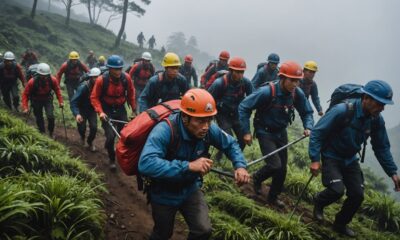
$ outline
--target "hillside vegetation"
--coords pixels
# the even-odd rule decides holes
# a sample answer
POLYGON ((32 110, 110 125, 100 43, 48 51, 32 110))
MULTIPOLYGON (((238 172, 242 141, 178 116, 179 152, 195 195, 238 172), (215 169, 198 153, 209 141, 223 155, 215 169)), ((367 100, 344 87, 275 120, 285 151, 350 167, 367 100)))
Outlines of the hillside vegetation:
MULTIPOLYGON (((29 9, 23 7, 10 5, 2 3, 0 10, 0 23, 2 27, 0 29, 0 52, 11 50, 17 55, 17 61, 20 61, 19 56, 28 48, 34 49, 39 55, 39 60, 50 64, 54 73, 58 70, 59 66, 67 59, 69 52, 74 50, 79 52, 83 62, 88 54, 89 50, 93 50, 97 56, 103 55, 118 54, 124 57, 125 61, 125 66, 131 64, 134 59, 140 56, 144 49, 140 49, 134 44, 124 41, 118 49, 112 49, 116 37, 111 31, 97 25, 93 25, 72 20, 69 29, 64 25, 65 18, 59 15, 49 13, 39 12, 33 22, 29 15, 29 9)), ((157 66, 161 61, 161 56, 159 51, 150 51, 153 56, 153 60, 157 66)), ((128 22, 127 27, 130 27, 128 22)))

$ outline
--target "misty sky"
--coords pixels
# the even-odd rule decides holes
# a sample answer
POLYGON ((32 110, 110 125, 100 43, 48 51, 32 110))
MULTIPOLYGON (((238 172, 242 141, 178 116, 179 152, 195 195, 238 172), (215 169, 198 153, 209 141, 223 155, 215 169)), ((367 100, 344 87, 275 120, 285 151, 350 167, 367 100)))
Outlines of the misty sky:
MULTIPOLYGON (((250 0, 246 1, 234 0, 153 0, 146 8, 146 15, 140 18, 129 15, 126 28, 128 40, 135 42, 138 32, 143 31, 147 39, 154 33, 157 40, 157 48, 164 44, 171 32, 183 31, 187 37, 192 35, 197 38, 200 49, 216 57, 221 49, 229 50, 232 56, 243 56, 248 64, 247 78, 252 78, 257 64, 265 59, 270 52, 277 52, 283 61, 289 59, 297 61, 302 64, 307 60, 315 60, 320 66, 315 78, 319 86, 321 101, 325 109, 330 95, 334 88, 340 84, 353 82, 361 84, 373 79, 382 79, 393 85, 395 105, 387 107, 384 113, 388 128, 400 123, 400 76, 397 72, 400 54, 400 13, 400 0, 285 0, 250 0)), ((120 19, 111 23, 110 27, 115 31, 119 30, 120 19)), ((82 12, 76 8, 85 9, 83 5, 74 7, 75 12, 82 12)), ((205 66, 197 66, 203 70, 205 66)))

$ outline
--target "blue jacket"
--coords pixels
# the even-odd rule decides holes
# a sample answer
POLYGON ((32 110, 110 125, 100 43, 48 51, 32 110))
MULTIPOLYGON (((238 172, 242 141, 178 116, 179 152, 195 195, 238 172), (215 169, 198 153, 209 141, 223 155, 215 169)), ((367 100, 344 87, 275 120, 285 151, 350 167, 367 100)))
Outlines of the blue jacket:
POLYGON ((320 104, 320 100, 318 92, 318 88, 316 82, 314 81, 309 82, 303 79, 300 82, 300 87, 303 91, 307 99, 309 99, 310 94, 314 106, 318 112, 322 111, 322 108, 320 104))
POLYGON ((243 100, 239 106, 239 118, 244 135, 250 133, 250 117, 252 113, 252 110, 257 109, 255 117, 254 126, 257 133, 262 134, 280 132, 287 128, 287 127, 291 121, 290 117, 294 112, 294 108, 297 110, 301 118, 305 129, 312 129, 314 123, 313 116, 313 111, 301 88, 296 88, 294 93, 287 93, 283 92, 280 85, 280 81, 272 83, 275 84, 275 97, 272 99, 271 88, 269 85, 261 87, 243 100))
POLYGON ((358 160, 357 154, 361 149, 364 141, 370 137, 373 150, 376 157, 385 171, 390 176, 396 174, 397 169, 390 151, 390 145, 385 126, 384 120, 382 116, 374 117, 365 115, 362 109, 361 99, 353 101, 354 112, 349 121, 346 121, 346 116, 348 119, 349 114, 347 114, 348 108, 345 103, 338 104, 333 107, 320 119, 311 132, 309 146, 309 154, 311 161, 316 162, 320 161, 320 153, 323 157, 343 161, 347 165, 358 160))
MULTIPOLYGON (((155 203, 173 206, 177 206, 181 204, 195 191, 202 186, 202 179, 199 173, 190 172, 188 168, 189 162, 197 159, 207 154, 205 140, 200 140, 196 139, 189 134, 183 125, 180 114, 175 114, 170 117, 171 121, 175 121, 179 132, 179 142, 175 157, 171 160, 167 160, 166 157, 171 140, 171 127, 164 121, 156 125, 149 135, 141 154, 139 162, 139 172, 143 175, 151 178, 150 198, 155 203), (175 187, 175 191, 170 189, 175 187)), ((233 137, 225 133, 216 124, 211 124, 208 134, 209 144, 223 151, 233 163, 235 169, 246 167, 246 162, 238 144, 233 137)))
POLYGON ((158 104, 158 103, 176 99, 180 99, 183 94, 189 89, 189 85, 184 76, 180 74, 174 79, 167 81, 165 72, 160 73, 162 74, 157 74, 150 78, 148 83, 146 85, 139 98, 139 102, 140 112, 142 112, 158 104), (159 75, 163 76, 161 81, 159 75))
POLYGON ((188 66, 184 64, 179 68, 179 72, 185 77, 188 82, 190 88, 192 87, 191 84, 191 79, 193 78, 194 87, 198 87, 198 77, 195 68, 192 66, 188 66))
POLYGON ((79 87, 77 89, 70 102, 70 108, 74 116, 77 116, 78 114, 94 112, 94 108, 91 104, 90 99, 91 90, 89 88, 89 83, 85 81, 85 82, 81 83, 79 87))
POLYGON ((270 81, 278 80, 278 69, 276 69, 273 71, 269 68, 267 64, 258 69, 255 75, 251 81, 252 83, 254 88, 257 89, 263 84, 267 82, 272 82, 270 81))
POLYGON ((209 88, 208 90, 214 98, 216 102, 218 111, 222 113, 226 113, 231 114, 238 115, 238 107, 240 103, 245 97, 250 95, 254 90, 250 80, 244 77, 239 81, 235 83, 232 82, 230 73, 227 74, 217 79, 209 88), (227 80, 226 84, 224 78, 226 75, 227 80))

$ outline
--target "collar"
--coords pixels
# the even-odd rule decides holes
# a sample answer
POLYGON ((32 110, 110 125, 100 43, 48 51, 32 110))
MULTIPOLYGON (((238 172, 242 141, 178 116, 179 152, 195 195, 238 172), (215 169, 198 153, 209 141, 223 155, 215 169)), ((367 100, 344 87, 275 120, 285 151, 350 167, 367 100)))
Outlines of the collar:
POLYGON ((354 103, 355 107, 354 105, 355 109, 355 116, 358 118, 365 118, 366 116, 363 111, 362 108, 362 103, 361 99, 357 99, 354 103))

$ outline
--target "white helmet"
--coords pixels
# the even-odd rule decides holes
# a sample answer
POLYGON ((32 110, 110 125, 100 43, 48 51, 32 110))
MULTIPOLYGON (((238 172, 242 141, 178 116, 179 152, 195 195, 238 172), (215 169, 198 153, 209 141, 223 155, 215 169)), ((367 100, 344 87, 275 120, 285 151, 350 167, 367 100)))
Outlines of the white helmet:
POLYGON ((15 55, 10 51, 6 51, 8 52, 5 52, 4 56, 4 60, 15 60, 15 55))
POLYGON ((93 77, 97 76, 96 77, 100 75, 101 74, 101 70, 99 68, 95 67, 91 69, 90 70, 90 71, 88 75, 90 76, 88 77, 93 77))
POLYGON ((147 52, 143 52, 142 57, 142 59, 150 61, 152 60, 152 56, 151 53, 147 52))
POLYGON ((40 63, 39 65, 38 63, 37 70, 36 72, 40 75, 50 75, 51 73, 50 66, 48 64, 44 63, 40 63))

